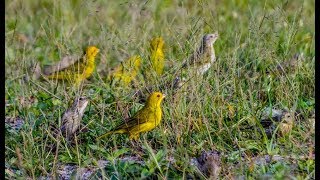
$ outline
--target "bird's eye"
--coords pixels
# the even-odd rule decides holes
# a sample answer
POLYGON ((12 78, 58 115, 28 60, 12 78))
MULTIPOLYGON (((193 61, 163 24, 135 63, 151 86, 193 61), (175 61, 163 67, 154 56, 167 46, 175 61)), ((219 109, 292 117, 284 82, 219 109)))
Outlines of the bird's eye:
POLYGON ((158 94, 157 96, 159 99, 160 95, 160 94, 158 94))

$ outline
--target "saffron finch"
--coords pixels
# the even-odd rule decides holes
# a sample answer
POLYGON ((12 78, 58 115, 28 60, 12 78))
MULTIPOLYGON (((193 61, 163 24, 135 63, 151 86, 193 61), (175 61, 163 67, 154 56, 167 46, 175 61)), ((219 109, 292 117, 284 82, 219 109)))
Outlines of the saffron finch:
POLYGON ((160 105, 165 95, 159 92, 153 92, 148 98, 146 102, 144 107, 138 111, 135 115, 124 122, 109 132, 102 135, 97 138, 98 139, 99 139, 108 135, 118 133, 122 134, 123 133, 129 134, 129 140, 133 139, 137 140, 139 138, 139 134, 142 132, 146 132, 151 130, 158 126, 161 120, 162 116, 162 110, 160 105))
MULTIPOLYGON (((63 67, 57 68, 56 69, 57 65, 53 65, 51 69, 55 69, 52 73, 45 76, 49 79, 56 79, 63 80, 65 79, 75 83, 76 85, 80 83, 84 80, 90 77, 93 73, 96 66, 95 63, 95 58, 99 51, 100 50, 96 47, 94 46, 91 46, 87 47, 86 52, 83 58, 82 59, 77 61, 70 65, 64 65, 63 67)), ((60 66, 61 64, 58 63, 60 66)))
POLYGON ((164 65, 164 55, 163 51, 164 41, 162 37, 158 37, 160 38, 155 38, 151 40, 150 45, 151 49, 150 47, 151 54, 150 61, 151 59, 152 66, 155 72, 159 75, 161 75, 163 73, 164 65))
POLYGON ((118 83, 125 85, 128 85, 136 76, 137 75, 141 65, 141 57, 139 56, 133 56, 118 66, 110 73, 109 77, 113 82, 118 83))
POLYGON ((62 134, 66 137, 71 137, 76 131, 80 126, 81 121, 84 114, 85 108, 86 108, 89 101, 88 100, 86 97, 81 97, 75 99, 71 107, 65 111, 65 112, 62 117, 62 125, 60 129, 61 129, 62 134))

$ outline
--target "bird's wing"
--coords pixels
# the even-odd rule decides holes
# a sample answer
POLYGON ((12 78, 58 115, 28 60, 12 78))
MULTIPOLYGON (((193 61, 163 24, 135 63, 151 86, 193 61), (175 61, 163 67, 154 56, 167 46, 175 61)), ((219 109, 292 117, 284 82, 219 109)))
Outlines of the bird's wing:
POLYGON ((115 130, 124 129, 130 128, 138 125, 147 122, 147 119, 146 118, 142 118, 132 117, 134 118, 130 118, 125 121, 116 128, 115 129, 115 130))
POLYGON ((148 120, 148 119, 145 114, 146 113, 140 113, 143 112, 143 109, 141 110, 134 116, 125 120, 124 122, 115 128, 115 130, 123 129, 123 128, 127 129, 125 128, 130 128, 136 126, 140 124, 146 123, 148 120))
POLYGON ((74 116, 72 112, 68 110, 63 114, 62 119, 62 124, 61 128, 62 128, 73 122, 73 117, 74 119, 73 115, 74 116))
POLYGON ((44 68, 43 73, 43 74, 48 75, 52 74, 52 73, 64 70, 69 67, 76 63, 77 62, 82 60, 84 58, 81 58, 77 56, 66 56, 64 57, 57 63, 53 65, 47 66, 44 68))
POLYGON ((198 50, 194 51, 190 57, 186 60, 185 61, 182 66, 182 68, 184 68, 189 65, 193 64, 199 57, 201 53, 201 49, 199 48, 198 50))

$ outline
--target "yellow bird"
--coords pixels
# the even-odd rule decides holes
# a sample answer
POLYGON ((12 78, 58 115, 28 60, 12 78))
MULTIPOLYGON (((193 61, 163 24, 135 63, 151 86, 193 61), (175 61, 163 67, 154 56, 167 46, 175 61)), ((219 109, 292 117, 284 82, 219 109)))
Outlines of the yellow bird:
POLYGON ((51 70, 50 74, 44 73, 48 79, 52 79, 67 80, 70 82, 74 82, 77 85, 81 83, 84 80, 88 78, 92 75, 95 68, 96 67, 95 62, 95 58, 99 51, 100 50, 96 47, 94 46, 90 46, 86 48, 86 53, 82 59, 74 62, 72 64, 64 63, 68 65, 63 65, 61 62, 57 63, 60 67, 56 68, 57 65, 54 65, 46 69, 53 69, 55 70, 51 70))
POLYGON ((151 54, 150 61, 151 59, 152 66, 155 72, 159 75, 161 75, 163 73, 164 65, 164 55, 163 51, 164 41, 162 37, 158 37, 160 38, 155 38, 151 40, 150 44, 151 48, 150 47, 151 54))
POLYGON ((158 126, 161 120, 162 116, 161 103, 165 96, 165 95, 159 92, 153 92, 148 98, 144 107, 140 110, 132 117, 127 120, 109 132, 102 135, 97 138, 98 139, 111 134, 120 133, 120 134, 124 133, 129 134, 129 140, 133 139, 137 140, 139 138, 139 134, 142 132, 146 132, 151 130, 158 126))
POLYGON ((141 65, 141 57, 139 56, 134 56, 122 63, 113 70, 112 71, 109 76, 109 80, 112 80, 113 82, 122 84, 127 85, 135 78, 138 73, 139 70, 141 65))

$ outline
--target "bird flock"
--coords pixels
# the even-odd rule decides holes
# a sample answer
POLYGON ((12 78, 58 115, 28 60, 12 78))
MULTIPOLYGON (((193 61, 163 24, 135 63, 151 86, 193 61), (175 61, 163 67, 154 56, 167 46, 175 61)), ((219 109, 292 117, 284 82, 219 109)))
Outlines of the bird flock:
MULTIPOLYGON (((100 51, 96 46, 88 46, 82 58, 76 58, 72 56, 63 57, 62 60, 55 64, 50 66, 46 66, 42 72, 40 68, 41 75, 36 76, 48 81, 53 80, 66 81, 72 86, 78 87, 92 75, 96 67, 96 57, 100 51)), ((108 135, 118 133, 124 133, 128 134, 130 139, 138 140, 140 133, 150 131, 160 124, 162 117, 161 103, 165 96, 162 92, 152 91, 147 99, 143 108, 136 112, 136 114, 129 118, 124 120, 121 124, 114 128, 110 131, 98 137, 100 139, 108 135)), ((206 73, 216 60, 215 51, 213 46, 219 36, 218 32, 204 35, 197 50, 190 55, 190 57, 185 59, 180 68, 179 73, 176 74, 172 84, 173 89, 179 89, 189 80, 195 76, 199 77, 206 73)), ((62 117, 62 124, 60 128, 61 134, 71 140, 80 128, 81 121, 89 101, 87 97, 76 97, 71 107, 66 110, 62 117)), ((107 80, 113 85, 118 85, 127 86, 135 80, 141 66, 142 61, 141 57, 136 55, 129 58, 110 71, 107 76, 107 80)), ((144 74, 147 78, 155 74, 159 77, 164 73, 165 56, 164 51, 164 41, 162 37, 158 37, 151 40, 150 45, 150 56, 151 68, 144 74)))

